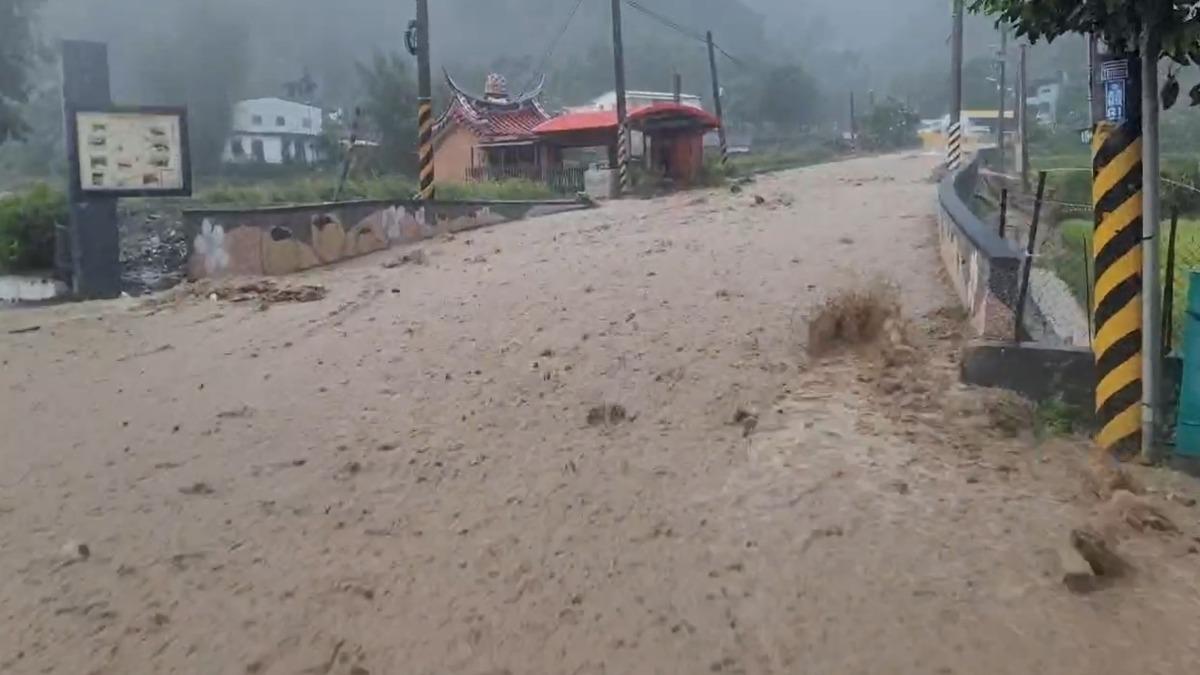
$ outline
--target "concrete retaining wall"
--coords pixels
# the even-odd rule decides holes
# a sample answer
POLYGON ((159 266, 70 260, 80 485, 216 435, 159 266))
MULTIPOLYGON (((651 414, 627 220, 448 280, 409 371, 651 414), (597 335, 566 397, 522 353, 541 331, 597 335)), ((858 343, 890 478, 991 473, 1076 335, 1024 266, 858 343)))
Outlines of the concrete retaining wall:
POLYGON ((461 202, 358 201, 257 209, 196 210, 184 212, 184 225, 188 235, 188 276, 192 279, 237 275, 283 275, 348 259, 388 248, 393 245, 410 243, 444 233, 461 231, 570 210, 588 208, 589 204, 577 201, 513 202, 461 202))
POLYGON ((1018 300, 1022 254, 974 213, 970 207, 983 155, 980 154, 961 170, 946 177, 938 187, 939 250, 951 281, 968 313, 970 322, 978 336, 990 339, 1012 339, 1014 331, 1015 309, 1018 300))

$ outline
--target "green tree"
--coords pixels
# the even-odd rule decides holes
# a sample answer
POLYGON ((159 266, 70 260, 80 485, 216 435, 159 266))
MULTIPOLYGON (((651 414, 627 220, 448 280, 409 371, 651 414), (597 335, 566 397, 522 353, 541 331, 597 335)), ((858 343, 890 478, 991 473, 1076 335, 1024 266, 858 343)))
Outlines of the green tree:
POLYGON ((0 0, 0 143, 22 137, 28 128, 18 108, 28 100, 31 88, 29 75, 39 59, 40 53, 33 29, 34 11, 41 0, 0 0))
POLYGON ((1092 33, 1100 36, 1109 44, 1121 51, 1136 51, 1143 28, 1152 28, 1161 39, 1162 54, 1182 64, 1200 63, 1200 7, 1193 1, 1163 0, 970 0, 970 10, 994 16, 998 21, 1014 25, 1017 33, 1033 42, 1043 39, 1050 41, 1068 33, 1092 33))
POLYGON ((249 62, 249 35, 244 23, 238 17, 236 0, 207 0, 182 9, 170 30, 145 36, 136 42, 138 58, 134 61, 134 78, 141 88, 140 95, 145 103, 187 106, 192 161, 196 169, 203 172, 217 172, 232 123, 231 109, 242 93, 249 62))
POLYGON ((766 68, 758 75, 751 98, 751 108, 748 112, 750 117, 785 130, 798 130, 814 122, 820 109, 818 88, 815 80, 800 64, 781 64, 766 68))
POLYGON ((416 85, 408 65, 408 59, 394 52, 388 54, 376 53, 369 64, 357 63, 357 69, 366 98, 363 110, 366 119, 381 137, 380 168, 412 174, 415 168, 416 116, 417 99, 416 85))
POLYGON ((889 98, 879 103, 863 118, 861 128, 861 137, 864 147, 873 150, 894 150, 917 145, 921 142, 917 132, 920 118, 899 101, 893 98, 889 98))

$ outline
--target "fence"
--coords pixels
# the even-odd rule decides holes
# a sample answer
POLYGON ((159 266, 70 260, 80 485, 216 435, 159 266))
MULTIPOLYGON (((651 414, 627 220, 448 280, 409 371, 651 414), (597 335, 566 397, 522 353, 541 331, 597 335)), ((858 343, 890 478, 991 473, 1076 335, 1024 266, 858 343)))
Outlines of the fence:
POLYGON ((491 165, 471 167, 466 170, 466 181, 471 182, 486 182, 517 179, 546 184, 552 191, 562 194, 575 194, 584 191, 584 168, 566 167, 552 168, 528 164, 495 166, 491 165))
MULTIPOLYGON (((1032 250, 1029 289, 1024 309, 1028 333, 1050 331, 1052 337, 1081 346, 1089 346, 1093 332, 1092 319, 1094 281, 1092 239, 1094 228, 1094 212, 1091 204, 1057 198, 1057 192, 1050 186, 1042 196, 1040 226, 1032 250)), ((1163 302, 1163 328, 1164 354, 1168 354, 1181 345, 1190 273, 1200 269, 1200 187, 1182 181, 1162 178, 1162 200, 1169 213, 1160 227, 1159 237, 1163 302)), ((1029 245, 1033 215, 1037 207, 1037 192, 1023 187, 1017 178, 984 170, 976 195, 977 210, 1007 239, 1024 250, 1029 245)), ((1072 178, 1090 183, 1091 168, 1060 168, 1041 172, 1052 179, 1057 174, 1072 174, 1072 178)), ((1024 336, 1043 339, 1047 334, 1024 336)))

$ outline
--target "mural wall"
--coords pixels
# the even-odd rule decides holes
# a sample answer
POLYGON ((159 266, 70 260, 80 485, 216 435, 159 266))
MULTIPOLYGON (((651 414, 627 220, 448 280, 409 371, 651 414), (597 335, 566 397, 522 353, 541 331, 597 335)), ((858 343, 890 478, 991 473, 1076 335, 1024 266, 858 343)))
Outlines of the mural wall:
POLYGON ((188 272, 191 279, 239 275, 284 275, 383 250, 393 245, 419 241, 439 234, 466 230, 570 210, 588 208, 588 204, 571 201, 525 202, 377 202, 371 201, 241 210, 199 210, 184 212, 184 224, 190 241, 188 272))

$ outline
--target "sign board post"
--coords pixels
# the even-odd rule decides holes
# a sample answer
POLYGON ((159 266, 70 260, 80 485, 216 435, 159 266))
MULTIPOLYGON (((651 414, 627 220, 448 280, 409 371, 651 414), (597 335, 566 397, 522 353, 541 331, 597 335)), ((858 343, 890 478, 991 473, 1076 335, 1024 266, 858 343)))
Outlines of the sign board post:
POLYGON ((111 298, 121 294, 120 248, 117 203, 119 197, 187 196, 191 194, 191 176, 186 109, 181 107, 146 107, 114 106, 111 102, 107 48, 102 42, 63 41, 63 99, 69 169, 68 186, 70 221, 65 234, 60 230, 56 245, 56 257, 60 272, 68 279, 77 298, 111 298))
MULTIPOLYGON (((56 246, 59 260, 75 294, 83 298, 107 298, 120 296, 121 288, 120 254, 116 197, 89 195, 81 191, 78 180, 71 179, 68 192, 70 217, 66 232, 59 231, 59 242, 56 246)), ((79 107, 102 108, 111 105, 107 49, 106 44, 80 41, 63 41, 62 46, 63 96, 66 125, 66 138, 72 138, 74 121, 71 111, 79 107)), ((73 174, 78 174, 78 149, 68 143, 68 158, 73 174)))

